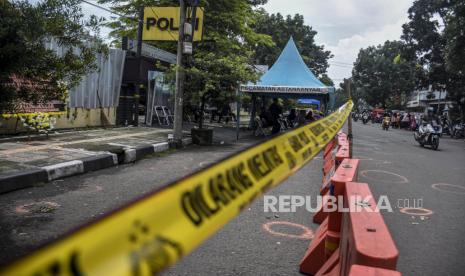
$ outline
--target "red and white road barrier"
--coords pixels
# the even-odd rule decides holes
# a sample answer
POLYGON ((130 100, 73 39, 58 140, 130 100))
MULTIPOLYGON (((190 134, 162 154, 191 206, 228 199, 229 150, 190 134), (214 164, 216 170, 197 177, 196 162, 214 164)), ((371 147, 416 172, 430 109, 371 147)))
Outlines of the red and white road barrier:
POLYGON ((381 214, 376 208, 376 203, 367 183, 356 183, 359 159, 349 159, 349 143, 344 133, 339 133, 334 141, 330 142, 324 150, 323 183, 320 193, 335 196, 337 203, 327 203, 338 205, 337 200, 342 200, 343 206, 346 211, 337 210, 329 212, 323 212, 324 208, 316 213, 312 220, 321 223, 303 258, 300 263, 300 272, 310 275, 335 275, 400 276, 396 269, 399 253, 381 214), (354 198, 361 202, 353 202, 354 198), (329 184, 325 181, 329 178, 329 184))

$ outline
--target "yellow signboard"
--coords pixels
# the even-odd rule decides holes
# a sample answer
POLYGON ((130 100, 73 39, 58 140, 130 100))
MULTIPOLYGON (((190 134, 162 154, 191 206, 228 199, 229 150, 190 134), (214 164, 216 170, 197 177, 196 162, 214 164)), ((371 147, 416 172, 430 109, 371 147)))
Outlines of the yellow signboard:
MULTIPOLYGON (((145 41, 177 41, 179 36, 179 31, 180 7, 144 7, 144 16, 143 39, 145 41)), ((203 8, 196 8, 196 25, 194 33, 194 41, 200 41, 202 38, 204 13, 203 8)), ((189 7, 187 14, 187 18, 186 22, 191 22, 190 16, 191 12, 189 7)))

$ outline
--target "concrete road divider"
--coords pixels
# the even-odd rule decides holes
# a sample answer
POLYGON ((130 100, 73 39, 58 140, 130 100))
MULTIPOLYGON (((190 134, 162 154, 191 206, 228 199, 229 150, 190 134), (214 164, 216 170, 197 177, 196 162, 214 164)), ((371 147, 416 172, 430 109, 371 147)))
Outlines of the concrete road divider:
POLYGON ((320 189, 320 195, 324 195, 329 189, 329 185, 331 176, 334 174, 335 168, 335 157, 337 150, 338 146, 336 137, 332 139, 330 143, 325 147, 323 157, 323 166, 322 170, 323 174, 322 181, 322 185, 320 189))
POLYGON ((344 159, 349 158, 349 153, 350 153, 349 149, 349 145, 347 141, 346 144, 342 144, 339 148, 336 154, 336 162, 335 160, 337 167, 344 159))
MULTIPOLYGON (((333 172, 329 172, 331 173, 327 175, 330 177, 330 181, 326 182, 328 183, 323 183, 324 186, 321 188, 326 188, 326 190, 324 191, 320 190, 320 192, 326 192, 322 195, 335 195, 334 193, 330 191, 330 189, 334 189, 334 184, 332 183, 333 179, 333 177, 339 168, 340 162, 339 165, 337 163, 333 168, 333 172)), ((327 208, 327 205, 325 204, 321 206, 321 207, 313 216, 313 222, 316 223, 321 223, 328 215, 329 214, 323 211, 327 208)), ((354 181, 352 180, 354 179, 350 180, 348 181, 354 181)), ((338 181, 336 178, 336 182, 338 181)), ((347 147, 348 149, 348 144, 347 147)))
POLYGON ((367 183, 348 182, 345 186, 345 199, 352 198, 356 196, 361 198, 360 201, 353 204, 347 201, 344 202, 344 207, 349 208, 350 212, 344 213, 341 247, 340 263, 341 265, 341 275, 349 274, 350 268, 354 264, 394 270, 396 269, 399 253, 388 229, 380 212, 376 210, 376 203, 370 190, 367 183))
MULTIPOLYGON (((340 239, 340 234, 342 215, 339 211, 329 212, 330 213, 323 212, 324 208, 321 213, 326 217, 321 224, 316 233, 315 237, 311 242, 308 249, 300 263, 300 271, 305 274, 314 275, 318 272, 326 261, 334 252, 338 248, 340 239)), ((344 192, 345 182, 356 181, 359 162, 359 159, 345 159, 336 170, 335 174, 331 179, 330 195, 339 196, 343 196, 344 192)), ((338 204, 337 200, 334 204, 338 204)))
POLYGON ((401 276, 401 273, 397 271, 390 270, 379 268, 365 266, 357 265, 352 265, 350 271, 348 275, 351 276, 401 276))
MULTIPOLYGON (((381 214, 377 208, 376 203, 370 190, 367 183, 346 182, 345 185, 343 206, 348 211, 343 213, 343 217, 340 238, 340 244, 330 256, 325 253, 323 265, 321 259, 311 260, 316 262, 306 264, 307 268, 312 268, 313 270, 302 271, 311 275, 339 276, 354 275, 352 276, 367 275, 375 275, 398 276, 401 274, 396 271, 396 267, 399 254, 395 244, 381 214), (316 264, 321 265, 315 272, 316 264)), ((329 229, 331 226, 328 218, 324 223, 324 227, 329 229)), ((326 241, 332 231, 326 229, 326 241)), ((323 235, 318 236, 320 243, 323 235)), ((319 258, 323 255, 319 251, 319 258)))
POLYGON ((322 267, 326 263, 325 248, 325 242, 327 234, 328 226, 328 218, 326 218, 320 225, 315 233, 314 237, 311 241, 307 250, 303 258, 300 263, 300 272, 306 274, 311 275, 315 275, 322 267))

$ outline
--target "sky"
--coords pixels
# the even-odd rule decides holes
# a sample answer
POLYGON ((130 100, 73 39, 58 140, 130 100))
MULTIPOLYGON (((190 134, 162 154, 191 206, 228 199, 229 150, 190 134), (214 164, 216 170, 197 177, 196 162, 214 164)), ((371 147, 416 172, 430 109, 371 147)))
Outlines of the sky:
MULTIPOLYGON (((316 44, 325 45, 325 49, 330 50, 334 56, 330 61, 328 73, 336 85, 346 77, 350 77, 353 63, 355 61, 360 48, 365 48, 369 46, 382 44, 387 40, 398 40, 402 32, 402 25, 408 21, 407 10, 412 4, 414 0, 269 0, 264 7, 269 13, 280 13, 284 15, 299 13, 304 16, 305 23, 317 31, 316 44)), ((108 13, 83 3, 82 8, 86 14, 96 14, 100 16, 108 16, 108 13)), ((102 34, 108 33, 104 29, 102 34)))
POLYGON ((402 32, 402 25, 408 21, 408 9, 412 4, 414 0, 269 0, 264 7, 270 14, 279 12, 284 15, 298 13, 304 16, 305 23, 313 28, 318 33, 315 39, 317 44, 324 45, 326 49, 331 51, 334 56, 330 61, 330 66, 327 73, 337 85, 342 79, 351 75, 352 65, 355 61, 360 48, 365 48, 369 46, 382 44, 387 40, 398 40, 402 32))

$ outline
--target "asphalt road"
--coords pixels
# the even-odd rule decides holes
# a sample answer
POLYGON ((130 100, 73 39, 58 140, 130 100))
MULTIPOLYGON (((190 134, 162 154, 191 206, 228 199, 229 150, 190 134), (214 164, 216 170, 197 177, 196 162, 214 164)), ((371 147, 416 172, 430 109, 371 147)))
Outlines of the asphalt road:
MULTIPOLYGON (((374 196, 387 195, 394 209, 392 213, 383 214, 400 252, 398 268, 404 275, 464 275, 465 233, 465 144, 463 140, 442 139, 439 151, 418 147, 410 132, 397 130, 382 131, 378 125, 365 125, 357 121, 354 125, 354 156, 361 159, 358 181, 369 183, 374 196), (400 208, 408 204, 412 207, 423 207, 428 215, 411 215, 400 212, 400 208)), ((0 195, 0 262, 5 263, 48 239, 52 239, 63 233, 161 185, 214 162, 257 141, 249 137, 236 144, 230 141, 234 133, 224 130, 216 141, 226 141, 210 148, 192 146, 186 149, 144 160, 132 165, 127 165, 69 178, 41 186, 0 195)), ((316 230, 318 225, 311 223, 312 214, 302 208, 293 213, 265 213, 261 197, 240 215, 195 251, 163 274, 172 275, 298 275, 298 264, 310 241, 312 231, 316 230)), ((317 158, 274 190, 267 195, 317 195, 321 180, 321 157, 317 158)))

